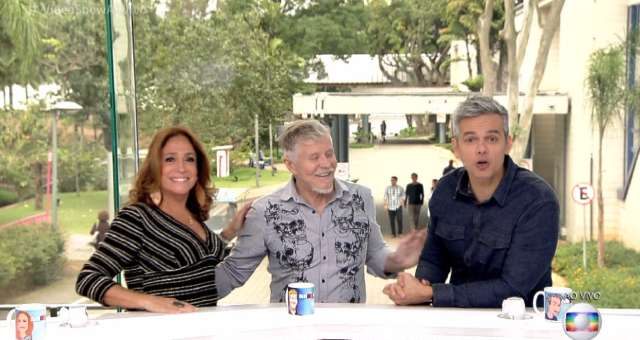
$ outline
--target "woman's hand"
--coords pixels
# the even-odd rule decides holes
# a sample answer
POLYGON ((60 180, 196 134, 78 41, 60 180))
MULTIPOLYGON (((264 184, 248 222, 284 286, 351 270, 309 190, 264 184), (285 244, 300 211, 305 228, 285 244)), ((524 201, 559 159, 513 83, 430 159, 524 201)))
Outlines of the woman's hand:
POLYGON ((227 240, 231 240, 239 235, 242 231, 247 214, 251 207, 253 201, 251 201, 244 205, 238 212, 234 218, 221 233, 222 237, 227 240))
POLYGON ((147 295, 143 303, 143 308, 149 312, 168 313, 174 314, 183 313, 187 313, 196 312, 198 309, 194 306, 185 302, 179 301, 173 298, 167 298, 155 296, 147 295))

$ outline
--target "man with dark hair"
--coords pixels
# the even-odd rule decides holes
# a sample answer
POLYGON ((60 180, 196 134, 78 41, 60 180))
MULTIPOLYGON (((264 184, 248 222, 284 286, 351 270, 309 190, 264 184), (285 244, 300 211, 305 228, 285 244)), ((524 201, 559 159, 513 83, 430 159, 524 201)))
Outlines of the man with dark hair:
POLYGON ((464 167, 458 168, 439 180, 429 205, 431 216, 427 238, 414 276, 406 273, 399 273, 397 283, 387 285, 383 291, 398 305, 431 303, 437 307, 457 307, 500 308, 504 299, 511 297, 522 297, 527 306, 532 306, 536 292, 552 285, 552 262, 558 242, 559 222, 559 205, 556 195, 547 182, 532 172, 517 166, 509 155, 512 142, 509 132, 508 111, 491 97, 474 96, 461 103, 453 113, 453 144, 456 155, 463 163, 464 167), (445 282, 450 273, 450 284, 445 282))
POLYGON ((448 166, 444 168, 443 172, 443 176, 452 171, 456 169, 455 168, 453 165, 454 161, 453 160, 449 160, 449 164, 448 166))
POLYGON ((402 207, 405 201, 405 192, 403 187, 397 185, 397 176, 391 176, 391 185, 386 188, 384 196, 384 208, 389 212, 390 223, 392 234, 392 238, 396 237, 395 221, 398 221, 398 232, 401 237, 403 236, 403 221, 402 214, 403 212, 402 207))
POLYGON ((418 176, 415 172, 411 174, 412 183, 409 183, 406 188, 406 193, 405 208, 408 202, 409 208, 409 212, 413 229, 417 230, 419 221, 420 211, 424 201, 425 196, 424 191, 423 185, 418 182, 418 176))

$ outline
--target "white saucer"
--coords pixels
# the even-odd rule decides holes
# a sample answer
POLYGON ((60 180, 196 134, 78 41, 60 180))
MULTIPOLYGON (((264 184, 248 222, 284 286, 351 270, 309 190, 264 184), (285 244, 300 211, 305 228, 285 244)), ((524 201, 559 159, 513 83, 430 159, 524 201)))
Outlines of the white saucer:
POLYGON ((534 318, 533 317, 533 316, 526 314, 525 313, 525 318, 522 320, 511 319, 509 318, 505 315, 501 313, 497 315, 499 318, 508 320, 517 321, 523 321, 534 318))
MULTIPOLYGON (((98 322, 96 321, 89 321, 89 322, 86 326, 82 327, 76 327, 79 328, 93 327, 98 325, 98 322)), ((62 327, 67 328, 74 328, 69 325, 69 324, 65 322, 66 323, 62 323, 58 326, 62 327)))

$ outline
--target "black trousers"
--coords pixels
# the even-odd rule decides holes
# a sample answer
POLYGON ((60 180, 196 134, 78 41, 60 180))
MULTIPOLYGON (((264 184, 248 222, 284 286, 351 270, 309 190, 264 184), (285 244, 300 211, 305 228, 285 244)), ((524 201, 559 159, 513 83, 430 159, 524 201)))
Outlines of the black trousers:
POLYGON ((396 230, 395 225, 397 219, 398 225, 398 230, 399 234, 403 234, 403 217, 402 206, 400 206, 397 210, 393 211, 392 210, 388 210, 389 215, 392 234, 394 236, 396 236, 396 230))

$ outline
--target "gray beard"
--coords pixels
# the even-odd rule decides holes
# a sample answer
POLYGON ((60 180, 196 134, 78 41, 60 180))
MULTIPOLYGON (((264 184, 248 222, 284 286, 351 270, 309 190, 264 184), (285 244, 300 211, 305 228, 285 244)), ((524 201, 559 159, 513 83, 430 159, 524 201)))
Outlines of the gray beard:
POLYGON ((333 192, 333 187, 329 188, 330 189, 325 189, 325 190, 314 187, 313 186, 312 190, 317 193, 325 195, 330 194, 333 192))

